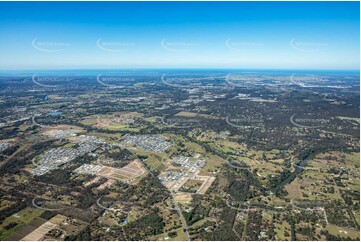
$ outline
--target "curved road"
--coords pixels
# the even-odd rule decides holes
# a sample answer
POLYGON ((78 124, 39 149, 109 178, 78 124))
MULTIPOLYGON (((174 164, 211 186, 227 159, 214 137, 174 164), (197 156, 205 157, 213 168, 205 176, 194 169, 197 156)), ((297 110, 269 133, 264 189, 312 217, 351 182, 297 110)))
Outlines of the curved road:
MULTIPOLYGON (((182 223, 182 225, 183 229, 186 234, 186 240, 189 241, 189 230, 185 219, 182 213, 182 211, 179 206, 177 202, 174 198, 173 192, 169 191, 171 195, 171 199, 173 204, 174 204, 174 210, 176 210, 179 216, 182 223)), ((148 168, 142 159, 141 159, 129 149, 126 150, 128 150, 136 157, 140 160, 145 168, 149 173, 153 177, 158 179, 148 168)))
POLYGON ((39 206, 35 203, 36 197, 32 200, 32 205, 37 208, 42 210, 55 211, 61 210, 63 208, 56 208, 58 209, 53 208, 55 209, 47 208, 46 208, 39 206))

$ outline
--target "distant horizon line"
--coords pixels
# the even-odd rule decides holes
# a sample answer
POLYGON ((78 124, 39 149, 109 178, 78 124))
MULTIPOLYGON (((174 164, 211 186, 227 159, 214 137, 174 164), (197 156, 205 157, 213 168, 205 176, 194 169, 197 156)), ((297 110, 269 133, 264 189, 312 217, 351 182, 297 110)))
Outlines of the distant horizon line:
POLYGON ((64 68, 46 69, 48 68, 43 69, 39 68, 40 69, 0 69, 0 72, 19 72, 24 71, 22 72, 41 71, 87 71, 110 70, 165 70, 220 70, 218 71, 227 70, 235 70, 242 71, 246 70, 263 71, 332 71, 339 72, 337 71, 344 72, 342 71, 360 72, 360 69, 320 69, 298 68, 243 68, 223 68, 201 67, 171 67, 141 67, 137 68, 125 67, 119 68, 64 68))

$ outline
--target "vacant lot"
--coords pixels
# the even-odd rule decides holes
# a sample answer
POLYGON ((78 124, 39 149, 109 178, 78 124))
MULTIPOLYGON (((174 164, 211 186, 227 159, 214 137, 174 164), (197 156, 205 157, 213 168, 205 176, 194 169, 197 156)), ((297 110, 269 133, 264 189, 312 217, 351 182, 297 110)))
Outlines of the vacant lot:
POLYGON ((108 166, 98 165, 91 165, 87 164, 83 165, 74 171, 83 174, 92 174, 103 177, 111 179, 115 179, 120 180, 124 182, 129 182, 136 178, 141 176, 147 173, 147 172, 142 163, 138 160, 134 160, 127 165, 121 168, 116 168, 108 166))

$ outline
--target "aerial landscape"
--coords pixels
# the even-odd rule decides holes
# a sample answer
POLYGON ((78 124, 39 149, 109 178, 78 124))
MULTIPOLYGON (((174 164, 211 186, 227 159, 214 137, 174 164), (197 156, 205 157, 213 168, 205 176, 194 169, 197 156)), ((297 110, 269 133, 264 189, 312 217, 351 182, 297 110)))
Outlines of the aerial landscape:
MULTIPOLYGON (((157 39, 158 32, 148 38, 159 41, 143 55, 135 50, 141 43, 107 41, 98 37, 81 47, 77 40, 69 38, 72 43, 62 42, 62 36, 97 25, 100 36, 105 35, 104 18, 133 33, 127 26, 139 24, 131 15, 121 16, 130 21, 122 23, 111 9, 123 7, 137 15, 154 16, 148 3, 117 3, 65 3, 38 3, 27 18, 22 15, 27 3, 0 3, 0 7, 8 9, 0 19, 1 46, 0 99, 0 240, 11 241, 114 241, 189 241, 297 241, 360 240, 360 89, 359 56, 359 9, 352 10, 359 2, 319 4, 309 11, 309 3, 298 3, 302 9, 317 16, 320 9, 325 10, 324 19, 339 17, 341 25, 334 24, 332 28, 340 38, 329 42, 299 42, 292 33, 285 43, 286 51, 267 61, 275 47, 258 52, 267 45, 251 41, 235 42, 233 37, 224 38, 219 45, 231 54, 235 64, 230 66, 220 57, 219 66, 214 66, 213 59, 206 54, 198 59, 197 48, 203 49, 200 39, 181 42, 171 35, 157 39), (85 6, 84 12, 92 13, 101 8, 99 21, 72 14, 85 6), (265 58, 261 66, 252 66, 254 59, 243 58, 259 54, 265 58), (159 58, 151 59, 156 65, 148 65, 146 59, 160 48, 159 58), (23 21, 39 30, 26 39, 31 30, 19 23, 23 21), (296 56, 285 60, 279 57, 294 51, 296 56), (132 63, 128 65, 104 67, 109 63, 132 63), (40 14, 39 5, 47 7, 50 12, 40 14), (351 24, 350 13, 356 24, 347 29, 343 24, 351 24), (89 48, 96 53, 87 55, 82 48, 89 48), (64 24, 55 28, 61 16, 64 24), (351 55, 349 60, 343 62, 344 55, 351 55), (335 8, 347 12, 345 17, 335 8), (343 41, 337 50, 337 40, 343 41), (140 64, 134 66, 139 57, 140 64)), ((168 21, 182 29, 181 24, 187 20, 204 24, 199 17, 182 15, 190 5, 195 12, 201 3, 158 3, 165 8, 183 10, 176 13, 160 13, 162 21, 168 21)), ((254 8, 249 3, 212 3, 202 17, 207 18, 216 10, 254 8)), ((283 11, 294 25, 298 20, 295 12, 286 14, 287 6, 283 11)), ((224 21, 231 24, 242 17, 226 15, 224 21)), ((154 19, 150 22, 159 29, 167 28, 154 19)), ((143 31, 151 31, 146 23, 143 31)), ((216 46, 210 53, 219 53, 216 46)))

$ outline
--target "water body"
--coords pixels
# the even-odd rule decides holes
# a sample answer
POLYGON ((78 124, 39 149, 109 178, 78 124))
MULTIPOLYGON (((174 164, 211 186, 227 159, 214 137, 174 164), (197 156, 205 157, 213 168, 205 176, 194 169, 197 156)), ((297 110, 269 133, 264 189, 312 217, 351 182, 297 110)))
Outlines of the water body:
POLYGON ((46 115, 55 116, 59 116, 63 113, 62 112, 56 111, 52 112, 50 112, 46 115))
POLYGON ((128 219, 129 215, 128 215, 123 222, 124 225, 127 225, 128 223, 128 219))

